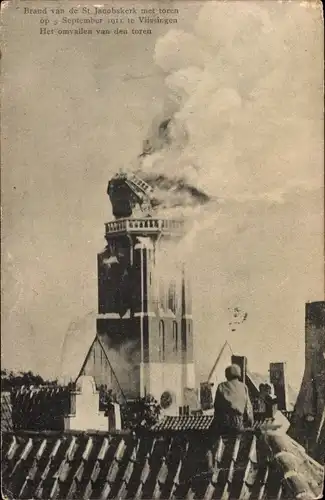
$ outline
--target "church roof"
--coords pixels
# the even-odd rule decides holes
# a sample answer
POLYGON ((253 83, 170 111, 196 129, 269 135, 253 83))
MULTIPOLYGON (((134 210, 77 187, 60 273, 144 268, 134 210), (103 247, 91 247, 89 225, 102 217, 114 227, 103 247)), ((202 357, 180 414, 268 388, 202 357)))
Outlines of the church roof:
MULTIPOLYGON (((188 432, 193 432, 197 431, 200 432, 209 430, 214 418, 214 416, 210 414, 203 414, 201 415, 175 416, 164 416, 152 429, 153 431, 188 432)), ((264 414, 255 413, 254 416, 255 421, 253 430, 268 428, 272 428, 276 429, 278 427, 274 418, 266 418, 264 414)))
POLYGON ((208 430, 211 425, 213 420, 213 416, 209 415, 197 415, 193 416, 189 415, 190 416, 165 416, 154 426, 153 430, 158 431, 197 431, 208 430))
POLYGON ((250 498, 315 498, 321 494, 323 468, 307 456, 303 449, 287 436, 265 435, 247 431, 237 437, 210 439, 199 433, 190 438, 186 433, 168 434, 149 432, 140 436, 129 434, 54 432, 33 433, 29 432, 12 433, 4 432, 2 438, 2 486, 4 495, 8 498, 30 498, 51 499, 82 498, 89 499, 110 498, 155 499, 183 498, 200 499, 235 498, 239 499, 250 498), (206 453, 208 449, 214 454, 215 464, 213 473, 207 472, 206 453))

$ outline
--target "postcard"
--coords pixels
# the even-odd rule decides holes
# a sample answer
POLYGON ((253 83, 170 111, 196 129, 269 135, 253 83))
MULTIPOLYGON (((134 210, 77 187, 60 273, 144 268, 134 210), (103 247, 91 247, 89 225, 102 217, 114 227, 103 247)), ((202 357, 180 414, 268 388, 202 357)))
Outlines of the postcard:
POLYGON ((107 0, 98 4, 83 0, 11 0, 3 3, 2 12, 2 296, 1 375, 2 489, 4 498, 230 499, 321 498, 324 480, 325 408, 324 195, 324 155, 323 13, 321 1, 107 0))

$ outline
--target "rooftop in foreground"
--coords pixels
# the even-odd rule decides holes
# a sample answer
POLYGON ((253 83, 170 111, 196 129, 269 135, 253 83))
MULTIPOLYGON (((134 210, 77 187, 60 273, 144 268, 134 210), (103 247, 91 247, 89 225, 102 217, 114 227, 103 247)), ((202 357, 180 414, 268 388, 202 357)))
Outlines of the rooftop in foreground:
POLYGON ((212 439, 199 433, 190 437, 186 432, 162 433, 152 431, 141 435, 127 434, 56 432, 28 432, 4 433, 2 441, 2 461, 3 491, 6 498, 73 499, 99 499, 113 498, 152 499, 156 498, 169 499, 173 498, 204 499, 232 498, 241 499, 288 498, 313 499, 321 494, 324 468, 307 456, 304 450, 288 436, 248 431, 234 437, 212 439), (214 457, 214 469, 211 473, 207 468, 206 453, 209 449, 214 457))

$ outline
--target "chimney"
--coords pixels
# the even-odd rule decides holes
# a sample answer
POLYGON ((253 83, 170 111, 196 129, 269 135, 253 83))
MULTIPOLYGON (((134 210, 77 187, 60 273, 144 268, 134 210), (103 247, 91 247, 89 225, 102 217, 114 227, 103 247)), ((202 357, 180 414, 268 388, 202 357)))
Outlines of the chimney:
POLYGON ((214 385, 208 382, 204 382, 200 384, 200 403, 202 411, 207 410, 213 408, 213 404, 212 387, 214 385))
POLYGON ((323 413, 325 402, 325 301, 306 303, 305 316, 305 373, 304 378, 305 382, 304 391, 304 396, 299 396, 301 412, 305 415, 318 415, 319 419, 323 413))
POLYGON ((278 362, 276 363, 270 363, 270 367, 269 371, 270 375, 270 382, 274 387, 274 391, 277 401, 278 409, 282 411, 287 411, 288 407, 288 392, 286 376, 286 363, 282 362, 278 362))
POLYGON ((273 392, 273 388, 271 384, 267 383, 266 384, 262 383, 259 387, 260 395, 259 402, 260 400, 260 405, 264 414, 266 418, 274 418, 275 415, 278 409, 277 402, 277 398, 273 392))
POLYGON ((246 383, 247 365, 247 358, 244 356, 231 355, 231 363, 239 366, 241 370, 241 381, 245 383, 246 383))

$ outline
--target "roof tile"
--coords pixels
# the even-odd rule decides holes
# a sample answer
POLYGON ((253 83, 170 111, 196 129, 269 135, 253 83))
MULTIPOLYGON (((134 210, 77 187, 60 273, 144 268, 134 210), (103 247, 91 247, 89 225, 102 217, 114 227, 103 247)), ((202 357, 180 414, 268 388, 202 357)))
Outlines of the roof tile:
POLYGON ((133 455, 134 461, 134 465, 132 473, 128 483, 128 490, 130 498, 134 498, 138 495, 140 495, 140 490, 142 490, 142 486, 146 481, 150 470, 148 461, 150 457, 148 450, 150 450, 152 446, 152 440, 146 439, 148 440, 138 439, 135 449, 136 453, 136 456, 133 455))
POLYGON ((262 470, 261 479, 259 485, 258 484, 259 487, 255 489, 253 484, 252 491, 252 492, 256 491, 256 496, 257 500, 261 500, 264 498, 264 494, 268 478, 269 474, 269 467, 266 465, 264 470, 264 474, 262 470))
POLYGON ((15 436, 12 436, 12 438, 11 443, 6 456, 8 460, 12 460, 13 459, 16 452, 19 446, 19 445, 15 436))
POLYGON ((138 488, 137 488, 135 493, 134 496, 135 499, 142 498, 142 495, 143 487, 146 482, 150 472, 149 459, 149 457, 147 457, 144 464, 143 468, 141 472, 138 488))
POLYGON ((106 482, 112 485, 117 475, 119 469, 119 465, 115 458, 110 467, 106 477, 106 482))
POLYGON ((287 437, 268 436, 265 443, 263 434, 258 436, 251 432, 246 432, 237 437, 217 437, 214 442, 213 436, 198 432, 189 437, 186 430, 162 435, 150 433, 140 436, 99 434, 49 433, 45 434, 25 433, 4 435, 2 442, 4 462, 3 471, 4 490, 11 498, 70 499, 129 498, 159 498, 170 499, 191 498, 208 500, 218 498, 258 498, 295 497, 299 494, 307 496, 320 490, 321 467, 310 461, 302 449, 287 437), (209 449, 214 457, 214 471, 208 472, 206 454, 209 449), (299 468, 299 464, 305 464, 305 476, 299 468))
POLYGON ((6 432, 12 431, 13 427, 12 417, 12 413, 11 396, 9 392, 1 392, 1 431, 3 432, 8 431, 6 432))
POLYGON ((153 429, 156 431, 167 431, 165 430, 179 431, 208 430, 210 427, 213 420, 213 416, 209 415, 201 415, 199 416, 181 416, 177 417, 169 416, 165 416, 153 429))

